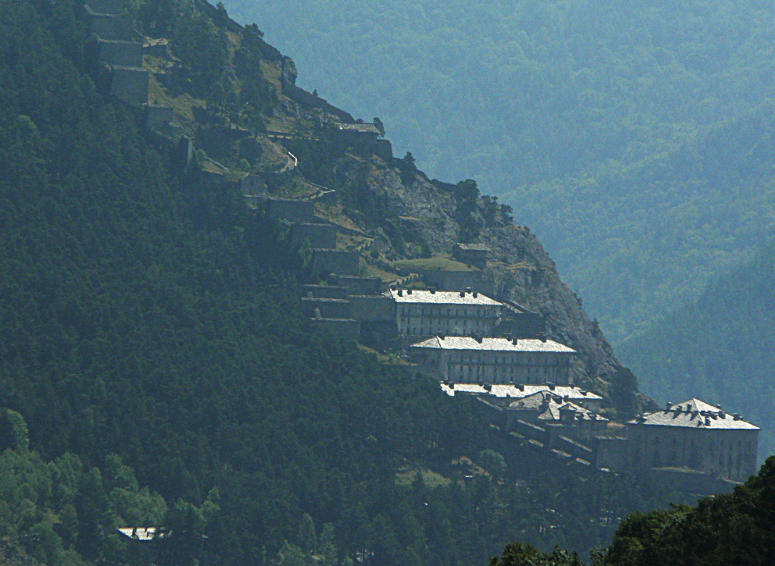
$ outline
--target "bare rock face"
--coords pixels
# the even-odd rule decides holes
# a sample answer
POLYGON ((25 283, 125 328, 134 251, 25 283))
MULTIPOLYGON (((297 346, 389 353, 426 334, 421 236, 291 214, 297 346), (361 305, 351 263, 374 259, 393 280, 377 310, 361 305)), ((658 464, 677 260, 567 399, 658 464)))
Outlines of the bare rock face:
POLYGON ((453 185, 430 180, 420 172, 413 169, 407 171, 406 163, 397 159, 387 163, 377 158, 355 165, 345 157, 336 165, 344 183, 358 187, 358 196, 352 208, 358 209, 356 221, 364 232, 372 234, 387 257, 405 257, 405 250, 396 249, 397 230, 402 238, 421 243, 427 255, 448 254, 467 228, 476 235, 475 241, 489 247, 491 254, 484 275, 499 296, 516 302, 545 317, 548 336, 577 349, 581 362, 576 369, 577 383, 605 394, 609 392, 622 368, 597 323, 587 316, 577 295, 561 281, 555 265, 533 233, 527 228, 513 223, 507 210, 496 206, 493 214, 492 198, 477 197, 475 208, 465 216, 468 227, 461 224, 459 184, 453 185), (368 203, 373 209, 370 214, 362 215, 364 207, 357 203, 368 203), (489 202, 490 214, 485 210, 489 202))

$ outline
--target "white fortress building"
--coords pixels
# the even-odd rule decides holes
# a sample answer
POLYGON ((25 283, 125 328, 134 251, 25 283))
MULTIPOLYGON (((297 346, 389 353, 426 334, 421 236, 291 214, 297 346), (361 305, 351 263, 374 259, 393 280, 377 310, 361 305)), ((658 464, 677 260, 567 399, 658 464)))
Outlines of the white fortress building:
POLYGON ((528 338, 520 339, 496 337, 444 336, 436 336, 410 346, 410 359, 437 379, 455 382, 476 382, 496 384, 522 383, 567 385, 572 384, 571 365, 577 351, 555 341, 528 338))
POLYGON ((396 324, 399 335, 415 337, 442 335, 482 335, 491 334, 500 320, 503 303, 475 291, 446 291, 402 289, 392 289, 388 292, 396 305, 396 324))
POLYGON ((759 427, 745 421, 739 415, 727 413, 720 408, 694 398, 681 403, 670 404, 662 411, 647 413, 628 423, 628 432, 632 461, 637 468, 657 470, 670 468, 674 469, 699 472, 723 479, 739 482, 744 481, 756 471, 759 427))

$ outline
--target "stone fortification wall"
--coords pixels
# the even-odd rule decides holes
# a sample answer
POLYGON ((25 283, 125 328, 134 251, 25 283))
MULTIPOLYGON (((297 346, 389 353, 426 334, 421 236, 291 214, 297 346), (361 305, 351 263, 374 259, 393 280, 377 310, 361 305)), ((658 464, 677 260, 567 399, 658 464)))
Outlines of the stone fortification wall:
POLYGON ((348 300, 328 298, 318 298, 302 297, 302 309, 306 316, 317 318, 336 318, 347 319, 352 318, 351 313, 351 305, 348 300))
POLYGON ((347 299, 351 302, 352 308, 352 317, 362 322, 378 322, 395 323, 396 311, 395 302, 389 297, 378 295, 350 295, 347 299))
POLYGON ((134 31, 132 22, 129 16, 108 14, 90 13, 90 17, 91 31, 101 39, 105 40, 120 41, 132 41, 134 38, 134 31))
POLYGON ((596 437, 593 442, 595 454, 595 466, 599 468, 606 468, 618 471, 627 471, 631 466, 629 455, 628 440, 626 437, 596 437))
POLYGON ((306 284, 302 286, 304 296, 309 297, 320 298, 347 299, 347 289, 339 286, 329 285, 306 284))
POLYGON ((313 272, 319 274, 325 274, 332 273, 344 275, 356 275, 359 270, 359 254, 356 252, 342 250, 314 248, 312 265, 313 272))
POLYGON ((148 95, 149 77, 148 72, 142 69, 128 68, 113 68, 111 87, 111 94, 120 100, 132 105, 142 105, 147 103, 148 95))
POLYGON ((143 49, 141 43, 130 41, 98 40, 99 54, 99 62, 112 66, 135 67, 142 67, 143 63, 143 49))
POLYGON ((348 294, 355 295, 366 295, 379 294, 382 290, 382 282, 379 278, 373 277, 364 277, 349 275, 341 275, 336 278, 336 283, 340 286, 344 287, 348 290, 348 294))
POLYGON ((313 326, 319 329, 328 336, 336 336, 342 339, 351 340, 358 340, 360 336, 360 326, 358 321, 350 319, 332 319, 323 318, 319 319, 310 319, 313 326))
POLYGON ((287 220, 293 222, 306 223, 310 223, 314 221, 314 206, 312 202, 298 200, 265 198, 267 215, 272 218, 278 220, 287 220))
POLYGON ((376 141, 375 154, 381 158, 386 161, 390 161, 393 157, 392 145, 390 141, 386 139, 379 139, 376 141))
POLYGON ((312 248, 336 248, 336 242, 337 230, 335 226, 331 224, 313 223, 300 223, 293 225, 291 232, 291 241, 294 246, 300 246, 304 241, 308 239, 312 248))

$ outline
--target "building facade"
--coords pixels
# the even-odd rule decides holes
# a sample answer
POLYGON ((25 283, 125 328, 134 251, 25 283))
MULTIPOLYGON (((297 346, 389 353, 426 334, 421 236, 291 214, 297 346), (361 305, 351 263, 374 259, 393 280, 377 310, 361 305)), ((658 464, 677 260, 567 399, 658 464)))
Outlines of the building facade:
POLYGON ((492 333, 500 320, 502 303, 475 291, 447 291, 400 289, 391 289, 389 293, 396 305, 396 324, 399 335, 414 337, 423 337, 439 335, 484 335, 492 333))
POLYGON ((573 349, 552 340, 499 338, 495 337, 477 338, 466 336, 437 336, 410 346, 410 359, 439 380, 458 382, 477 382, 493 384, 526 383, 568 385, 572 383, 571 365, 576 353, 573 349))
POLYGON ((718 407, 693 398, 682 403, 670 404, 662 411, 645 414, 627 424, 630 442, 631 460, 638 470, 654 470, 670 468, 699 472, 722 479, 741 482, 756 472, 759 427, 745 421, 740 416, 727 413, 718 407))

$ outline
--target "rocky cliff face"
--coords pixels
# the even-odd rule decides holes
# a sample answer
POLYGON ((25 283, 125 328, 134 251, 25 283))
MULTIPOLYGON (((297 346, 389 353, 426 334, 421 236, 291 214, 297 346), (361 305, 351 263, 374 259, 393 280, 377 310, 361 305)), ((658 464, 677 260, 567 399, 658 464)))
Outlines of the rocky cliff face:
POLYGON ((381 267, 402 265, 402 258, 419 260, 449 254, 456 243, 464 239, 485 245, 491 251, 487 267, 483 272, 472 271, 472 280, 482 277, 485 287, 499 296, 514 301, 546 318, 548 336, 578 349, 581 362, 576 369, 576 382, 610 396, 623 369, 597 323, 584 312, 581 301, 561 280, 555 265, 533 233, 527 228, 513 223, 510 208, 498 205, 493 198, 479 195, 475 182, 468 180, 454 185, 430 180, 407 159, 384 160, 374 156, 365 157, 347 151, 328 162, 326 169, 334 174, 324 180, 340 189, 341 213, 367 237, 355 244, 362 251, 365 263, 378 263, 381 267))

